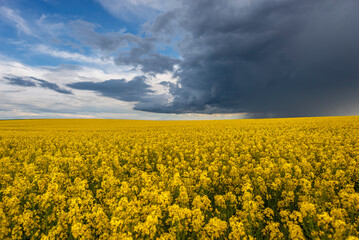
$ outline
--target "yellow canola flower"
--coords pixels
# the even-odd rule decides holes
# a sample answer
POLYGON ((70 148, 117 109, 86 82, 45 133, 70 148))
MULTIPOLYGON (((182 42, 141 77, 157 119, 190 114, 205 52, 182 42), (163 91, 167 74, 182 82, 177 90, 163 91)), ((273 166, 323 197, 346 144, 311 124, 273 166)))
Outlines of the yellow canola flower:
POLYGON ((217 239, 224 235, 226 230, 227 230, 228 225, 227 222, 221 220, 216 217, 212 218, 211 218, 204 228, 206 235, 209 239, 217 239))
POLYGON ((326 117, 316 118, 198 121, 146 121, 124 120, 22 120, 0 121, 0 239, 183 239, 359 239, 359 117, 326 117))

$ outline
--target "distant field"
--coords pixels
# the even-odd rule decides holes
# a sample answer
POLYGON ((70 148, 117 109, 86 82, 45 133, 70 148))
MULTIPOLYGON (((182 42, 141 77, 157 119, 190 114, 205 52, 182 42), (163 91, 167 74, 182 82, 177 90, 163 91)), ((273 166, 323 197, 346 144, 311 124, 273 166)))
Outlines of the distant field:
POLYGON ((349 239, 358 239, 359 231, 359 117, 271 119, 263 120, 177 121, 91 120, 22 120, 0 121, 0 239, 349 239))

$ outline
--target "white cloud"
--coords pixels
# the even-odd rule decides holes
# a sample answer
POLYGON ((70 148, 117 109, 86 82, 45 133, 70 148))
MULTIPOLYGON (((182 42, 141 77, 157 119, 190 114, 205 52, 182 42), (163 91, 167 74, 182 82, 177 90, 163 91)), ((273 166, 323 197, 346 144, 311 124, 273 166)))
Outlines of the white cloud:
POLYGON ((31 66, 21 63, 14 59, 8 58, 4 56, 0 55, 0 78, 1 78, 7 75, 24 76, 30 76, 51 81, 59 85, 64 84, 72 83, 80 81, 92 81, 96 82, 111 79, 122 79, 120 78, 131 79, 141 73, 134 71, 130 71, 129 68, 115 66, 114 64, 110 64, 103 66, 96 67, 71 65, 49 66, 36 66, 38 67, 31 66))
POLYGON ((132 21, 135 17, 135 20, 143 20, 145 21, 153 18, 161 12, 165 12, 165 11, 173 9, 179 5, 178 1, 174 0, 170 1, 166 0, 97 0, 106 10, 119 19, 123 19, 127 21, 132 21))
POLYGON ((30 28, 26 22, 18 13, 8 7, 2 6, 0 8, 0 18, 2 18, 8 21, 15 26, 18 30, 19 31, 24 33, 28 35, 36 36, 36 35, 30 28))
MULTIPOLYGON (((93 67, 85 67, 70 65, 63 65, 56 67, 43 66, 39 67, 28 66, 17 61, 0 55, 0 119, 19 118, 59 118, 65 117, 69 118, 73 117, 106 118, 141 118, 142 113, 137 111, 132 110, 133 104, 105 97, 99 96, 92 92, 72 90, 75 94, 62 94, 47 89, 36 87, 23 87, 8 84, 7 80, 2 77, 12 75, 22 77, 30 76, 58 84, 60 87, 69 89, 65 84, 82 81, 102 81, 110 79, 119 79, 123 78, 130 79, 139 74, 135 72, 121 72, 121 68, 112 69, 107 73, 101 69, 93 67)), ((156 114, 149 114, 154 117, 156 114)))
POLYGON ((147 6, 158 10, 163 11, 169 10, 179 5, 178 1, 174 0, 170 1, 166 0, 129 0, 127 1, 136 6, 147 6))
MULTIPOLYGON (((243 115, 232 114, 222 115, 184 114, 180 115, 172 114, 160 114, 133 110, 134 103, 125 102, 106 97, 101 96, 91 91, 85 91, 67 88, 66 84, 81 81, 89 81, 98 82, 110 79, 131 79, 140 74, 139 72, 127 71, 116 66, 107 69, 107 72, 101 68, 69 65, 62 65, 55 67, 45 66, 33 67, 5 57, 0 55, 0 119, 33 118, 105 118, 128 119, 171 120, 190 119, 205 119, 242 118, 243 115), (8 84, 7 80, 2 77, 7 75, 13 75, 21 77, 31 76, 54 83, 73 92, 75 94, 62 94, 48 89, 37 87, 25 87, 8 84)), ((162 74, 157 78, 151 77, 150 80, 154 89, 161 93, 159 82, 164 81, 175 81, 170 74, 162 74)))
POLYGON ((49 35, 55 38, 60 35, 66 32, 66 24, 63 22, 50 22, 48 18, 49 17, 44 14, 42 14, 42 15, 36 22, 37 25, 42 34, 49 35))
POLYGON ((107 60, 105 61, 99 57, 92 57, 77 53, 70 52, 58 50, 41 44, 36 46, 32 49, 33 53, 47 55, 58 58, 75 61, 83 63, 101 64, 106 64, 106 62, 111 62, 112 64, 113 60, 107 60))

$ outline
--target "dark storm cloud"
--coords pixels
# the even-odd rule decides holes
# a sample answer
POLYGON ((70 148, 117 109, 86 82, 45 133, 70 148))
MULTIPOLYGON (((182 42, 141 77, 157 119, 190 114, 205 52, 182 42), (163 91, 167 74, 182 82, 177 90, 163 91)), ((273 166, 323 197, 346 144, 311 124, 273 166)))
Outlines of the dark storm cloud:
POLYGON ((143 76, 139 76, 129 81, 124 80, 126 79, 114 79, 108 80, 101 82, 80 82, 68 84, 68 86, 75 89, 84 90, 89 90, 97 92, 104 96, 113 98, 124 101, 134 102, 139 101, 143 101, 147 98, 149 94, 153 93, 153 90, 151 90, 149 85, 145 82, 146 78, 143 76))
POLYGON ((140 67, 143 72, 148 73, 163 73, 167 71, 174 71, 174 65, 179 63, 180 61, 161 54, 151 52, 147 52, 145 48, 139 47, 133 47, 130 51, 121 53, 118 57, 115 58, 115 63, 118 65, 131 65, 135 67, 140 67))
POLYGON ((28 77, 10 76, 5 76, 4 79, 8 81, 8 83, 12 85, 16 85, 26 87, 40 87, 48 89, 55 91, 59 93, 66 94, 72 94, 72 92, 63 88, 59 87, 57 84, 49 82, 48 81, 32 77, 28 77))
POLYGON ((123 101, 131 102, 135 102, 134 110, 142 110, 140 109, 151 107, 155 105, 158 106, 164 106, 168 103, 167 96, 160 94, 156 94, 156 92, 151 89, 151 86, 146 83, 146 76, 138 76, 127 82, 125 79, 114 79, 108 80, 101 82, 80 82, 68 84, 69 87, 80 90, 88 90, 93 91, 102 95, 103 96, 112 98, 123 101))
POLYGON ((49 82, 44 80, 31 77, 34 81, 37 81, 37 85, 44 88, 50 89, 57 92, 65 94, 72 94, 72 92, 68 90, 62 88, 57 85, 57 84, 49 82))
POLYGON ((93 48, 98 49, 108 54, 116 52, 116 56, 114 59, 115 64, 120 65, 130 65, 140 69, 145 73, 151 73, 156 74, 174 70, 174 65, 179 63, 179 60, 170 57, 156 52, 157 38, 148 36, 141 37, 128 33, 121 32, 105 33, 100 33, 96 32, 96 25, 84 21, 78 20, 72 22, 70 25, 74 32, 73 36, 83 43, 93 48))
POLYGON ((5 76, 4 79, 8 81, 9 84, 14 85, 22 86, 27 87, 36 86, 36 84, 32 81, 26 78, 13 76, 14 77, 5 76))
POLYGON ((359 21, 359 0, 289 0, 269 1, 259 0, 247 1, 227 0, 223 1, 211 0, 183 0, 183 7, 175 13, 162 14, 154 23, 152 27, 154 33, 183 31, 183 37, 179 44, 179 51, 182 57, 179 70, 174 75, 180 79, 177 85, 168 83, 174 99, 170 105, 140 104, 135 108, 143 111, 183 113, 187 112, 210 113, 225 113, 244 112, 254 116, 304 116, 337 114, 343 109, 349 109, 359 105, 359 29, 356 25, 359 21))

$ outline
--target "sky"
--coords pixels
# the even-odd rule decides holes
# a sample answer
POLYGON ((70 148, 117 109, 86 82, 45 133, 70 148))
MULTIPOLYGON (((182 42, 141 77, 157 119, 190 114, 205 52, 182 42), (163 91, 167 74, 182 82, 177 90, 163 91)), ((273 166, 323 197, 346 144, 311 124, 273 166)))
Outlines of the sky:
POLYGON ((222 119, 359 115, 359 1, 353 0, 174 0, 0 0, 0 119, 55 118, 104 118, 165 120, 198 119, 222 119))

